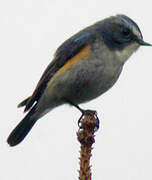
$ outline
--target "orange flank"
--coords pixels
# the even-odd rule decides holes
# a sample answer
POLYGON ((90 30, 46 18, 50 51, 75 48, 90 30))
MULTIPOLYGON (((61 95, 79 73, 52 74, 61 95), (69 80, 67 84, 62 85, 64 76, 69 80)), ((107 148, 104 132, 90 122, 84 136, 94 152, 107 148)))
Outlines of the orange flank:
POLYGON ((62 73, 63 73, 69 69, 77 63, 77 62, 82 60, 88 57, 90 53, 90 49, 89 45, 87 46, 86 46, 76 55, 67 61, 67 63, 62 67, 58 70, 52 78, 50 82, 49 84, 48 82, 48 85, 54 81, 58 76, 62 75, 62 73))
POLYGON ((90 50, 89 44, 88 46, 86 46, 76 55, 69 60, 68 59, 67 63, 59 70, 61 74, 62 71, 65 71, 69 69, 79 61, 80 61, 89 56, 90 50))

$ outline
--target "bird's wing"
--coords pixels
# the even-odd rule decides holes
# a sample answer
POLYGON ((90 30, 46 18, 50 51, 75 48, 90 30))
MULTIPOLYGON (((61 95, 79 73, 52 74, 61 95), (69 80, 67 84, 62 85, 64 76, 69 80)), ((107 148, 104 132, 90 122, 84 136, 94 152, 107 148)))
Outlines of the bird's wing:
POLYGON ((32 95, 26 103, 26 106, 24 111, 28 111, 33 105, 36 101, 37 103, 43 93, 47 85, 47 84, 56 72, 63 66, 73 57, 83 49, 87 45, 95 40, 95 35, 90 30, 90 32, 83 30, 85 31, 81 31, 66 41, 58 48, 56 52, 53 60, 48 66, 44 72, 37 85, 32 95))

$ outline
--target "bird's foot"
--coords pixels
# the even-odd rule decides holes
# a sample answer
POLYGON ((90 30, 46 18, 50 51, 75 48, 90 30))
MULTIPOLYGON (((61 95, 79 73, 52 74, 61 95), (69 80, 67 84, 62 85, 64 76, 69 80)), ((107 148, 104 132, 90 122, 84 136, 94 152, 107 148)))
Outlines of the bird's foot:
POLYGON ((78 125, 81 129, 82 123, 82 118, 85 116, 87 116, 94 117, 96 121, 97 126, 96 124, 96 127, 98 130, 99 126, 99 119, 97 115, 97 112, 94 110, 88 110, 90 109, 86 110, 81 109, 82 114, 78 121, 78 125))

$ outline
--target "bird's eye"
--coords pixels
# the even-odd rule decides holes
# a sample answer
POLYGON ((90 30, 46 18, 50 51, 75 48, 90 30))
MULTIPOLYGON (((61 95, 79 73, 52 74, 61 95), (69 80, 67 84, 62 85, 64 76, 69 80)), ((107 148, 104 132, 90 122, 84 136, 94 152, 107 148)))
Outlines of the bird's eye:
POLYGON ((131 33, 130 29, 126 28, 122 30, 122 32, 123 36, 128 37, 131 33))

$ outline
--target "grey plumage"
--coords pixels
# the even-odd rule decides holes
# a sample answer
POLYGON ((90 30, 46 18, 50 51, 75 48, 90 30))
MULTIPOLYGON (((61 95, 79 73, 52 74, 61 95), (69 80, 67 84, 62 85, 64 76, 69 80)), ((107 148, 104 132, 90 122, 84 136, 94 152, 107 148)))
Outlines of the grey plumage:
POLYGON ((16 145, 21 142, 30 130, 37 120, 59 105, 68 103, 73 105, 77 105, 91 100, 101 95, 114 85, 118 78, 122 70, 124 64, 131 55, 142 45, 151 45, 143 41, 143 37, 139 28, 135 22, 125 15, 117 15, 106 19, 84 29, 63 43, 56 51, 53 61, 48 65, 32 95, 19 104, 19 107, 25 106, 25 111, 29 111, 28 113, 19 125, 12 132, 8 138, 8 143, 12 146, 16 145))

